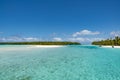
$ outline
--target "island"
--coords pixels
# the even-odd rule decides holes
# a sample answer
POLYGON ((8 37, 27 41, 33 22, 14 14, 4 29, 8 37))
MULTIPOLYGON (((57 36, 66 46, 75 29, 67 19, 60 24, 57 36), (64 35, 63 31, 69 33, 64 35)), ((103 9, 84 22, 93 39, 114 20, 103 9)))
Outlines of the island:
POLYGON ((43 42, 37 41, 39 42, 0 42, 0 45, 82 45, 78 42, 69 42, 67 41, 61 42, 47 41, 41 41, 43 42))
POLYGON ((92 45, 98 45, 103 46, 101 45, 106 46, 120 46, 120 37, 116 36, 113 40, 112 38, 108 39, 99 41, 94 41, 93 40, 92 45))

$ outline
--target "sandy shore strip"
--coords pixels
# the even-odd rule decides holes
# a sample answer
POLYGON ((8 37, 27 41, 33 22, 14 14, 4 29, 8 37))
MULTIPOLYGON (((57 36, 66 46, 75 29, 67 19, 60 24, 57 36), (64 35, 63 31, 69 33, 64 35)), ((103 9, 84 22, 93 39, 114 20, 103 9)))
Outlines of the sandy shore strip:
POLYGON ((107 48, 120 48, 120 46, 113 46, 115 47, 109 46, 102 46, 100 47, 107 48))
POLYGON ((27 48, 56 48, 61 47, 65 47, 65 45, 31 45, 27 48))
POLYGON ((13 46, 2 47, 1 46, 0 51, 14 51, 18 50, 16 51, 21 50, 29 50, 36 49, 41 48, 39 49, 46 48, 54 48, 65 47, 65 45, 32 45, 18 46, 18 47, 13 45, 13 46))

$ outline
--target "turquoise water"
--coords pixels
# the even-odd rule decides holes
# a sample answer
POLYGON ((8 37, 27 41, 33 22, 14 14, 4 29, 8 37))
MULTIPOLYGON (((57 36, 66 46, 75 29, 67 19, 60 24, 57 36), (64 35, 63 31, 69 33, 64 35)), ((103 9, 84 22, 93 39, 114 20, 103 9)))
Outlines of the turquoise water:
POLYGON ((120 80, 120 49, 106 48, 100 48, 96 46, 68 46, 56 48, 31 48, 27 46, 9 46, 5 45, 7 46, 0 46, 0 80, 120 80))

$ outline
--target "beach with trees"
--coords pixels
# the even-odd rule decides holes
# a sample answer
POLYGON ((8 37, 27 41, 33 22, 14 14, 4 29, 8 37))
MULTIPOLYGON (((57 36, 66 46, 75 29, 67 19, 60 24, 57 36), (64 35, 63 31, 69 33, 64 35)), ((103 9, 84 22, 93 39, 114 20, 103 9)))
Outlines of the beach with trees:
POLYGON ((112 38, 108 39, 99 41, 94 41, 93 40, 92 45, 104 45, 108 46, 106 45, 116 46, 120 46, 120 37, 118 36, 116 36, 113 40, 112 38))

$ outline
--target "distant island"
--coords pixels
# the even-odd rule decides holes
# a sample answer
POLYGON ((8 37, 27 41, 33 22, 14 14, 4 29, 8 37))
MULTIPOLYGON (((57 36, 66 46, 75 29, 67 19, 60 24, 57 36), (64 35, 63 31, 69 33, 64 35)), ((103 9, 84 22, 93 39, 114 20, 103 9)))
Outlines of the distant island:
POLYGON ((92 42, 92 45, 104 45, 108 46, 106 45, 115 46, 120 46, 120 37, 117 36, 113 39, 109 39, 98 41, 96 41, 92 42))
POLYGON ((49 42, 45 41, 43 42, 0 42, 0 45, 82 45, 78 42, 59 42, 47 41, 49 42))

